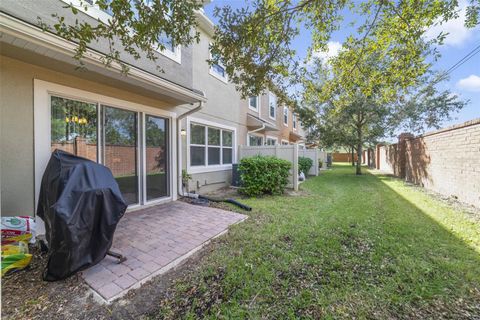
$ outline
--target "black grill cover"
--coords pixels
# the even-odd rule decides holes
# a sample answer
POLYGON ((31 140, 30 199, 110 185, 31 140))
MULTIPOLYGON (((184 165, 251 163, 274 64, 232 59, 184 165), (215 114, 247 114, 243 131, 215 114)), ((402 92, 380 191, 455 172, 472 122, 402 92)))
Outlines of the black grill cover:
POLYGON ((52 154, 42 179, 37 214, 45 223, 46 233, 49 249, 49 258, 43 277, 47 281, 53 281, 63 279, 73 274, 96 264, 102 260, 111 246, 116 226, 126 210, 127 206, 121 194, 119 187, 110 170, 105 166, 60 150, 55 150, 52 154))

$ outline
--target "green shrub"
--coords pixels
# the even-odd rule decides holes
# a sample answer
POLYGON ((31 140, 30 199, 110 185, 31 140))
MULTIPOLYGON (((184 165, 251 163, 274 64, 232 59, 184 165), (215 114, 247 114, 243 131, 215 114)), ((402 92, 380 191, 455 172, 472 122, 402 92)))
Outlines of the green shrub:
POLYGON ((291 162, 271 156, 258 156, 240 159, 239 169, 241 173, 242 185, 239 191, 249 196, 254 196, 266 194, 282 194, 288 182, 289 171, 291 167, 291 162))
POLYGON ((307 157, 299 157, 298 160, 298 167, 299 173, 302 172, 307 176, 308 173, 313 164, 313 160, 307 157))

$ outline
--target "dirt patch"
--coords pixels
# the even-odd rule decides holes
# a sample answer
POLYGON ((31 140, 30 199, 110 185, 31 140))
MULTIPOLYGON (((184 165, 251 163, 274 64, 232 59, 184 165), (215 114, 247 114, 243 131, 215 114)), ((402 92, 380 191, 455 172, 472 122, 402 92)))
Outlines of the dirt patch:
POLYGON ((47 256, 35 248, 32 249, 34 256, 31 264, 27 269, 13 273, 2 278, 2 319, 119 319, 142 319, 145 315, 157 309, 168 288, 174 283, 175 279, 183 277, 185 273, 195 272, 202 257, 209 254, 213 250, 211 243, 202 250, 188 258, 185 262, 164 274, 157 276, 138 289, 132 290, 126 295, 110 304, 99 303, 93 296, 88 286, 78 274, 62 281, 52 282, 46 282, 42 280, 42 274, 47 261, 47 256))

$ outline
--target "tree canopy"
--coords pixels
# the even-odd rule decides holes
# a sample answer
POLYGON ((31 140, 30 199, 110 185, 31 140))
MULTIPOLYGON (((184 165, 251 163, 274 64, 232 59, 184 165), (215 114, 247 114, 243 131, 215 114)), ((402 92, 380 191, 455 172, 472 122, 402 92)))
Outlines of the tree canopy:
MULTIPOLYGON (((442 44, 446 35, 442 33, 427 41, 426 33, 429 28, 459 17, 459 2, 455 0, 417 0, 413 1, 369 0, 358 2, 350 0, 251 0, 244 7, 235 9, 228 5, 216 8, 214 14, 218 21, 211 46, 212 56, 210 63, 222 63, 230 80, 244 97, 258 94, 267 89, 276 93, 280 104, 288 104, 294 106, 302 121, 309 128, 311 136, 323 137, 324 143, 356 145, 359 156, 364 143, 373 142, 387 133, 401 128, 420 129, 426 126, 435 126, 465 104, 448 91, 438 92, 436 85, 446 77, 434 71, 433 65, 438 55, 437 46, 442 44), (327 61, 316 61, 314 53, 326 49, 333 32, 342 26, 342 16, 346 9, 358 16, 355 32, 344 41, 338 55, 327 61), (299 61, 292 44, 304 28, 310 32, 311 38, 306 61, 299 61), (290 88, 299 85, 303 88, 301 96, 292 95, 290 88)), ((166 49, 159 38, 169 38, 171 44, 188 46, 200 39, 196 15, 202 3, 196 0, 92 0, 100 9, 109 12, 111 18, 93 25, 78 21, 73 25, 68 25, 62 16, 56 15, 57 21, 53 28, 60 36, 78 43, 76 58, 81 60, 89 44, 105 38, 110 44, 104 63, 120 62, 124 51, 138 59, 143 56, 155 61, 155 48, 166 49)), ((464 23, 468 28, 479 25, 480 5, 478 0, 469 0, 464 23)), ((69 5, 73 13, 78 13, 79 8, 69 5)), ((87 2, 80 0, 87 9, 87 2)))

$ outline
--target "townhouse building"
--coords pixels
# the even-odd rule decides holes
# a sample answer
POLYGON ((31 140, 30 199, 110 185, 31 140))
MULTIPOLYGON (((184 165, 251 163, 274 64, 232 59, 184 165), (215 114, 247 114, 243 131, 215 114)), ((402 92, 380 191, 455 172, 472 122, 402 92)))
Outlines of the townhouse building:
POLYGON ((305 132, 296 114, 288 106, 280 105, 274 93, 270 92, 266 92, 258 96, 252 96, 242 103, 243 108, 247 114, 247 126, 249 130, 247 133, 247 145, 251 146, 272 145, 286 145, 298 143, 301 147, 305 147, 305 132))
POLYGON ((83 60, 85 68, 79 70, 77 61, 73 58, 76 45, 39 26, 39 19, 48 24, 53 24, 52 12, 64 17, 67 23, 73 23, 76 19, 93 24, 108 19, 109 14, 92 5, 75 15, 65 7, 65 0, 21 1, 5 0, 0 3, 1 58, 0 159, 1 215, 34 215, 43 173, 53 150, 61 149, 103 164, 110 168, 117 181, 130 209, 176 200, 182 193, 182 170, 192 175, 188 189, 204 193, 230 184, 232 164, 237 162, 238 146, 247 144, 298 143, 302 141, 303 130, 290 111, 276 105, 274 96, 268 93, 254 99, 243 100, 229 81, 223 65, 208 65, 214 26, 201 10, 196 13, 199 25, 200 42, 187 47, 173 46, 168 39, 158 39, 166 45, 166 50, 158 50, 156 62, 141 57, 138 61, 125 52, 120 59, 130 67, 128 75, 122 74, 120 65, 114 63, 106 68, 101 59, 108 51, 108 44, 101 41, 91 43, 83 60), (158 72, 157 65, 164 71, 158 72))

